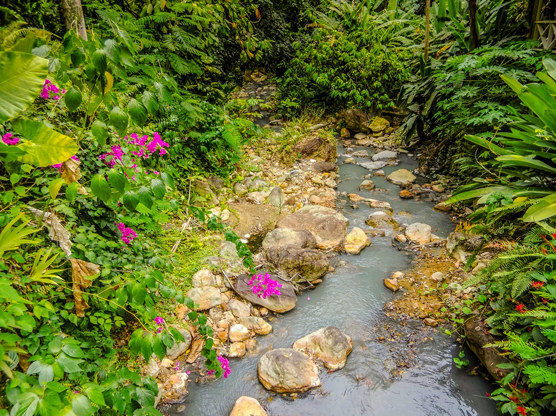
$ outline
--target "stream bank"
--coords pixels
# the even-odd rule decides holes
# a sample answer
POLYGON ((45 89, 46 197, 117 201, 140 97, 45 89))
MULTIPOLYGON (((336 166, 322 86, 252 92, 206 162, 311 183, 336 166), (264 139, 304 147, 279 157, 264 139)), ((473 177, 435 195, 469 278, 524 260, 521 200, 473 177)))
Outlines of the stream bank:
MULTIPOLYGON (((309 155, 288 167, 271 155, 287 143, 279 132, 261 139, 262 143, 247 150, 246 155, 259 171, 235 184, 233 192, 223 192, 229 200, 213 210, 256 250, 278 224, 303 207, 334 208, 348 220, 347 233, 357 227, 370 237, 370 244, 357 255, 345 254, 341 241, 330 245, 333 235, 315 241, 330 263, 326 276, 295 284, 294 289, 311 288, 292 302, 295 307, 284 314, 275 314, 255 305, 248 305, 245 314, 264 319, 273 331, 255 338, 253 330, 241 340, 245 345, 241 359, 231 359, 231 376, 214 382, 194 357, 194 347, 185 351, 188 363, 179 369, 191 372, 184 402, 165 409, 170 415, 228 415, 238 397, 247 396, 257 399, 269 415, 294 414, 322 415, 343 413, 367 415, 413 414, 488 415, 498 414, 494 404, 484 394, 493 387, 487 382, 454 368, 452 360, 458 349, 455 339, 440 332, 444 317, 434 315, 439 308, 429 311, 419 307, 403 317, 395 310, 403 305, 403 297, 390 291, 383 283, 395 273, 410 268, 420 245, 408 244, 407 226, 414 224, 430 225, 427 245, 441 246, 455 227, 446 214, 433 209, 439 188, 418 177, 410 188, 413 198, 404 198, 399 193, 405 190, 385 178, 398 170, 416 171, 417 163, 414 158, 402 153, 386 160, 380 169, 369 169, 368 164, 382 161, 372 159, 380 150, 367 146, 377 141, 369 138, 348 138, 330 150, 332 139, 324 122, 294 127, 303 137, 301 143, 318 143, 307 147, 309 155), (335 326, 353 339, 353 349, 344 368, 337 372, 318 371, 322 387, 303 394, 282 394, 266 390, 257 379, 257 365, 265 352, 290 347, 299 339, 321 328, 335 326), (387 219, 380 224, 369 225, 369 217, 387 219), (435 326, 426 326, 420 319, 437 319, 435 326), (337 154, 340 168, 324 164, 334 162, 337 154), (433 185, 437 191, 418 193, 419 189, 432 189, 433 185)), ((213 282, 199 282, 199 288, 210 287, 208 299, 219 298, 203 306, 214 325, 217 351, 233 358, 231 335, 227 330, 242 319, 232 302, 246 302, 232 290, 244 270, 229 245, 223 242, 219 257, 209 259, 212 265, 222 271, 213 282)), ((263 242, 261 251, 253 259, 266 270, 281 268, 273 263, 263 242)), ((211 200, 220 196, 213 188, 198 185, 209 190, 204 199, 211 200)), ((455 267, 447 259, 443 273, 450 274, 455 267)), ((430 288, 428 282, 406 286, 430 288)), ((405 288, 406 282, 400 277, 400 285, 405 288)), ((442 246, 430 250, 443 251, 442 246)))

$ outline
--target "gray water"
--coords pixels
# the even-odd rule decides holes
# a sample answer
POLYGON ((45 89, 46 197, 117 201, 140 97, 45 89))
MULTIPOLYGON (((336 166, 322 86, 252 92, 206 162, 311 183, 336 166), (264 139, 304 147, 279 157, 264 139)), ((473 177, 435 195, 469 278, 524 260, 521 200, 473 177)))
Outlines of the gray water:
MULTIPOLYGON (((202 385, 190 382, 189 395, 179 412, 176 405, 169 414, 191 416, 228 416, 237 398, 244 395, 258 399, 270 416, 368 415, 375 416, 499 415, 493 402, 486 397, 485 392, 491 392, 494 386, 479 376, 468 375, 467 370, 456 368, 451 359, 459 353, 459 347, 451 337, 429 328, 423 329, 422 322, 410 322, 403 327, 387 317, 381 308, 396 296, 383 286, 383 278, 390 277, 393 272, 409 268, 412 258, 405 251, 399 251, 391 245, 391 237, 372 238, 372 244, 358 256, 342 255, 338 258, 345 263, 325 277, 323 283, 301 295, 295 309, 270 321, 274 329, 272 334, 257 338, 259 350, 256 355, 230 360, 231 376, 202 385), (354 346, 345 368, 330 374, 321 369, 322 387, 294 399, 267 391, 258 382, 256 369, 259 357, 270 349, 291 347, 294 341, 316 330, 333 324, 352 337, 354 346), (402 361, 415 364, 409 368, 396 368, 396 363, 402 361), (379 334, 387 337, 387 342, 378 342, 379 334), (392 342, 388 341, 392 334, 397 338, 392 342)), ((356 165, 341 165, 338 191, 356 192, 364 197, 387 201, 394 207, 396 220, 401 223, 423 222, 431 225, 435 234, 445 238, 455 227, 446 215, 432 210, 433 203, 410 200, 401 200, 398 196, 399 188, 380 177, 372 178, 378 188, 387 189, 387 192, 357 191, 362 177, 370 171, 356 165)), ((348 232, 354 225, 367 230, 364 220, 374 210, 361 203, 356 211, 351 208, 351 202, 339 203, 338 207, 349 220, 348 232)), ((386 174, 402 167, 411 170, 418 166, 416 161, 402 155, 398 166, 383 168, 386 174)), ((472 359, 469 368, 477 364, 472 359)), ((361 162, 369 159, 357 159, 361 162)))

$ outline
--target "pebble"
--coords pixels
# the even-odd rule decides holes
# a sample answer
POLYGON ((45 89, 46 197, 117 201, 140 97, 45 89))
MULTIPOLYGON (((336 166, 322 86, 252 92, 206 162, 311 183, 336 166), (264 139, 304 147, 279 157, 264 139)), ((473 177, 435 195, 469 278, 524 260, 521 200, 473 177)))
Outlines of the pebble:
POLYGON ((398 283, 396 279, 390 279, 386 278, 385 280, 384 278, 384 285, 389 289, 394 292, 397 292, 400 288, 398 283))
POLYGON ((423 318, 423 323, 428 326, 435 327, 439 324, 438 323, 435 319, 431 318, 425 318, 424 320, 423 318))

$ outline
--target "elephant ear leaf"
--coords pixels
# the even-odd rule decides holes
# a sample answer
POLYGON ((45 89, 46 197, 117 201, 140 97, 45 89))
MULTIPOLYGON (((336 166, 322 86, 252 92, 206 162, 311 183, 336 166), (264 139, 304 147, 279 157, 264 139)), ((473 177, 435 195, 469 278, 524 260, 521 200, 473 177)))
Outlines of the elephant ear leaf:
POLYGON ((24 119, 18 119, 12 122, 12 128, 20 135, 27 140, 17 146, 27 153, 19 159, 24 163, 31 164, 40 167, 45 167, 65 162, 78 152, 78 145, 73 139, 54 130, 48 127, 41 122, 24 119))
POLYGON ((48 60, 28 53, 13 51, 0 52, 0 123, 3 123, 14 117, 26 109, 40 93, 48 72, 48 60))

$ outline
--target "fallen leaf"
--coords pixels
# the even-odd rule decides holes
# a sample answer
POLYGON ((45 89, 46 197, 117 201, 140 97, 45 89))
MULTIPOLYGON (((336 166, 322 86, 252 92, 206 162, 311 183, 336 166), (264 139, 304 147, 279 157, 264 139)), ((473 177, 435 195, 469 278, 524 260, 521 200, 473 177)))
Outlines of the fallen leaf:
POLYGON ((86 262, 78 259, 70 259, 72 266, 72 278, 73 284, 72 288, 74 296, 76 313, 78 317, 85 317, 85 309, 89 308, 89 305, 83 300, 81 292, 92 284, 92 280, 85 278, 97 275, 100 273, 100 266, 93 263, 86 262))
MULTIPOLYGON (((64 180, 68 185, 79 180, 82 176, 79 167, 81 162, 70 158, 70 159, 62 163, 61 175, 64 180)), ((88 195, 85 189, 81 184, 77 192, 83 195, 88 195)))
POLYGON ((192 345, 191 347, 191 351, 186 361, 186 362, 191 364, 192 363, 196 361, 196 360, 200 355, 204 344, 204 340, 202 339, 197 339, 195 340, 194 340, 192 345))
POLYGON ((71 249, 72 243, 69 238, 70 238, 70 234, 63 226, 57 216, 53 213, 49 212, 45 212, 41 210, 33 208, 28 206, 28 210, 34 214, 38 219, 42 219, 44 223, 49 229, 49 236, 52 241, 57 241, 64 252, 68 258, 71 254, 71 249))

